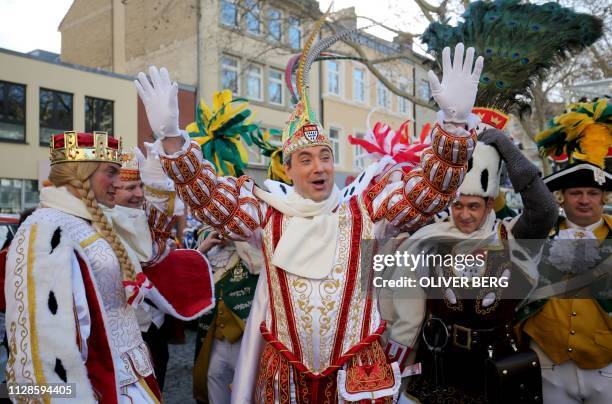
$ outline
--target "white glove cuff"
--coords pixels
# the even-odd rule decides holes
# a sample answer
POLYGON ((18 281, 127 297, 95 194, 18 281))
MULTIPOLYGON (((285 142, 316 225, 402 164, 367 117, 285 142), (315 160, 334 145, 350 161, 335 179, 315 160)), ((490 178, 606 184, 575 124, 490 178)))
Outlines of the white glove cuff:
POLYGON ((470 113, 466 121, 461 122, 449 121, 445 119, 446 116, 442 110, 437 111, 437 123, 446 131, 454 135, 463 136, 469 136, 469 130, 475 129, 479 122, 480 124, 480 119, 476 114, 470 113), (455 124, 463 124, 467 126, 468 130, 463 127, 456 126, 455 124))
POLYGON ((192 140, 189 136, 187 131, 183 130, 179 130, 179 135, 177 136, 182 136, 185 141, 180 150, 172 154, 166 154, 164 150, 162 145, 161 140, 157 140, 154 145, 154 149, 158 155, 167 158, 176 158, 186 152, 192 140))

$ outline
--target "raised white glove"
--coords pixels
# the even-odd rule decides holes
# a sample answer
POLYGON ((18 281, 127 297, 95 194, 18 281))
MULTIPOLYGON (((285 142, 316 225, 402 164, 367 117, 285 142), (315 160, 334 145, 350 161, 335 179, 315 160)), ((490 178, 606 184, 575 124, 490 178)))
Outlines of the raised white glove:
POLYGON ((143 72, 138 73, 138 79, 134 81, 139 95, 144 105, 149 123, 153 131, 156 138, 174 137, 179 135, 179 127, 178 86, 176 82, 171 82, 167 69, 162 67, 159 71, 155 66, 150 66, 149 71, 151 82, 143 72))
POLYGON ((442 53, 442 64, 443 72, 442 83, 440 83, 434 72, 430 70, 428 76, 433 98, 434 98, 444 115, 444 121, 454 123, 467 123, 469 116, 474 105, 480 76, 483 68, 483 57, 479 55, 473 67, 474 48, 471 47, 467 49, 465 60, 463 62, 464 47, 463 43, 458 43, 455 48, 454 61, 451 66, 450 52, 450 48, 446 47, 442 53))
MULTIPOLYGON (((159 158, 158 150, 161 140, 158 140, 154 143, 144 143, 147 153, 146 159, 139 149, 136 153, 136 157, 138 161, 141 178, 144 184, 148 187, 158 190, 169 192, 175 192, 173 181, 165 174, 159 158)), ((162 204, 167 203, 169 197, 157 195, 153 192, 144 191, 148 201, 154 204, 162 204)), ((171 212, 173 216, 179 216, 184 214, 185 208, 183 201, 176 196, 174 200, 174 212, 171 212)))
POLYGON ((147 158, 138 150, 136 156, 138 162, 141 179, 145 185, 155 189, 166 191, 173 191, 174 187, 172 181, 165 173, 161 164, 158 153, 156 149, 160 140, 158 140, 154 143, 144 143, 147 154, 147 158))

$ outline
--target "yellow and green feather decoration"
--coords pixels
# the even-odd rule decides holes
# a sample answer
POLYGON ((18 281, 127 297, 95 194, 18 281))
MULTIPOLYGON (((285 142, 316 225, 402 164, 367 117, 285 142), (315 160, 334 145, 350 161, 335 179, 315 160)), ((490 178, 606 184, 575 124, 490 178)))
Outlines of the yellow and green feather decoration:
POLYGON ((542 155, 559 156, 566 153, 571 164, 577 159, 583 162, 589 162, 603 168, 605 164, 605 160, 609 148, 612 144, 612 106, 606 98, 595 102, 570 104, 568 112, 553 118, 549 122, 550 128, 538 134, 535 139, 542 155))
POLYGON ((252 145, 251 134, 259 129, 259 125, 250 122, 251 113, 247 99, 239 98, 233 98, 231 90, 227 89, 213 94, 212 109, 201 99, 196 109, 196 121, 188 125, 186 129, 190 137, 200 145, 205 159, 215 165, 218 175, 225 176, 239 176, 244 175, 244 170, 248 162, 248 154, 242 139, 248 146, 252 145))
POLYGON ((270 142, 270 136, 280 136, 282 131, 275 129, 271 129, 264 131, 260 128, 252 134, 252 142, 261 149, 261 154, 270 159, 270 164, 268 167, 268 178, 272 180, 279 181, 291 185, 291 181, 284 170, 283 163, 283 153, 282 146, 277 146, 270 142))

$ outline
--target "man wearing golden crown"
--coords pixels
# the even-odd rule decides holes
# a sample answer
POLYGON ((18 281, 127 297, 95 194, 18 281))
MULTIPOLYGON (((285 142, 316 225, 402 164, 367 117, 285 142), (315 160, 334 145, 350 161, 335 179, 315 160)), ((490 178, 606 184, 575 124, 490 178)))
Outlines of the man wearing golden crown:
MULTIPOLYGON (((7 367, 7 382, 15 386, 56 383, 72 385, 74 399, 80 403, 155 403, 161 400, 148 349, 141 337, 135 309, 146 297, 162 310, 181 319, 192 319, 202 314, 214 304, 210 272, 206 259, 197 252, 177 258, 164 249, 168 225, 174 215, 170 197, 146 200, 145 210, 116 206, 116 185, 121 166, 121 141, 103 132, 85 133, 67 132, 52 137, 50 148, 51 168, 49 178, 52 185, 40 191, 40 205, 18 230, 7 257, 5 286, 8 338, 10 355, 7 367)), ((170 194, 172 185, 156 165, 145 169, 150 180, 147 184, 170 194)), ((11 397, 14 401, 33 400, 32 395, 23 396, 17 388, 11 397)))
POLYGON ((252 309, 246 327, 232 390, 232 403, 311 402, 315 403, 357 401, 393 402, 398 395, 401 379, 398 364, 387 359, 379 338, 385 327, 378 310, 376 297, 360 280, 371 275, 371 268, 360 266, 361 241, 404 229, 414 231, 451 200, 465 173, 476 139, 472 109, 482 68, 482 57, 473 62, 474 50, 469 48, 464 59, 464 45, 458 44, 451 64, 450 49, 445 50, 443 79, 441 85, 433 71, 429 76, 433 95, 441 109, 433 135, 432 147, 423 152, 420 168, 406 174, 401 170, 389 170, 372 182, 367 191, 342 202, 334 178, 333 148, 308 101, 308 77, 310 66, 320 52, 338 39, 338 34, 312 46, 318 30, 306 42, 297 73, 298 103, 283 133, 283 159, 286 173, 295 186, 284 195, 271 194, 257 187, 249 177, 218 177, 211 163, 202 159, 201 147, 178 132, 177 86, 171 83, 166 69, 150 68, 151 83, 142 72, 136 84, 152 127, 159 137, 148 159, 160 159, 164 170, 175 183, 178 194, 200 219, 228 237, 258 243, 264 255, 265 270, 261 272, 252 309))

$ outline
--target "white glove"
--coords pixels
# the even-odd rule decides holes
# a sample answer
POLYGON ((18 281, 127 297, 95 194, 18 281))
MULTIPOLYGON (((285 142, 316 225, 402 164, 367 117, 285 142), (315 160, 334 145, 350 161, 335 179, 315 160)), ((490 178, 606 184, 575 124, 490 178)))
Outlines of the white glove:
POLYGON ((434 72, 430 70, 428 74, 429 81, 433 97, 439 106, 444 115, 444 122, 461 123, 467 123, 469 116, 474 105, 480 76, 483 68, 483 56, 478 56, 472 71, 474 52, 474 48, 470 47, 466 53, 465 60, 462 64, 463 59, 464 47, 463 43, 458 43, 455 48, 454 61, 451 66, 450 52, 450 48, 446 47, 442 53, 442 61, 443 75, 441 85, 434 72))
POLYGON ((149 71, 151 83, 143 72, 138 73, 138 79, 134 81, 139 95, 144 105, 149 123, 153 131, 156 138, 174 137, 179 135, 179 127, 178 86, 176 82, 172 83, 169 77, 168 71, 163 67, 158 71, 155 66, 150 66, 149 71))
POLYGON ((172 181, 165 173, 161 164, 158 153, 156 149, 160 140, 158 140, 154 143, 144 143, 147 153, 146 159, 139 149, 136 153, 136 157, 138 161, 139 169, 141 178, 144 184, 152 188, 167 191, 174 191, 174 187, 172 181))

